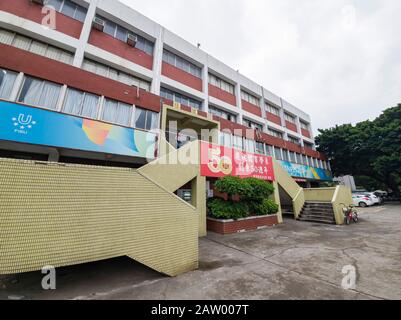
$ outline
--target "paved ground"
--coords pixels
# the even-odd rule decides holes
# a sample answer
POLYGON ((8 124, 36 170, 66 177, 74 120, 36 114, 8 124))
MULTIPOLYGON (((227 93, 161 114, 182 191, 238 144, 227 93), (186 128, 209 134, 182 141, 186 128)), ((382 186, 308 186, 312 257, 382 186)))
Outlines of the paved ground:
POLYGON ((393 205, 382 206, 362 210, 360 223, 349 226, 330 226, 300 222, 286 219, 284 224, 274 228, 224 237, 216 234, 211 234, 200 241, 200 269, 175 278, 167 278, 149 269, 126 258, 122 258, 72 267, 58 269, 57 291, 43 291, 40 286, 42 276, 39 272, 24 274, 12 279, 4 279, 0 289, 0 299, 6 299, 10 297, 29 299, 290 299, 401 299, 401 206, 393 205), (354 265, 357 271, 356 289, 352 291, 343 290, 340 286, 344 275, 340 272, 345 265, 354 265))

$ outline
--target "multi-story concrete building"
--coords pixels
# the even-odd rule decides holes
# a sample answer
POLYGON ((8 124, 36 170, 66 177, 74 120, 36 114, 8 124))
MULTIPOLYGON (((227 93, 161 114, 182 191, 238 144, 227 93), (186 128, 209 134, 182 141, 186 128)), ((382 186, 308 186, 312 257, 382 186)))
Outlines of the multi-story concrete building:
MULTIPOLYGON (((200 140, 208 140, 240 154, 245 153, 260 164, 275 163, 274 169, 256 168, 268 180, 274 180, 276 202, 293 208, 295 218, 299 216, 306 200, 327 201, 337 215, 336 222, 341 223, 341 212, 336 203, 340 193, 334 190, 306 191, 294 182, 307 186, 331 179, 329 164, 326 157, 315 150, 311 120, 308 114, 136 11, 115 0, 0 0, 0 164, 1 182, 0 225, 2 234, 0 274, 36 270, 45 264, 67 265, 126 255, 171 276, 197 267, 197 237, 206 233, 206 198, 216 176, 201 175, 200 164, 162 166, 166 157, 192 151, 199 153, 200 140), (211 129, 212 135, 204 138, 203 129, 211 129)), ((281 208, 275 220, 282 223, 281 208)), ((228 164, 221 162, 224 172, 228 164)))
POLYGON ((226 146, 234 146, 256 152, 270 154, 280 160, 323 169, 329 169, 325 156, 315 151, 313 132, 310 116, 298 108, 178 36, 132 9, 117 1, 105 0, 77 1, 63 0, 17 0, 0 2, 0 35, 3 73, 1 98, 46 108, 56 111, 142 129, 159 127, 159 116, 162 104, 172 105, 174 101, 180 103, 184 110, 196 109, 200 115, 212 114, 214 119, 220 122, 220 130, 253 128, 258 131, 253 141, 245 142, 228 135, 222 135, 221 140, 226 146), (40 87, 50 97, 29 97, 33 90, 40 87), (82 99, 83 108, 73 107, 75 100, 82 99), (55 16, 47 10, 51 6, 56 9, 55 16))

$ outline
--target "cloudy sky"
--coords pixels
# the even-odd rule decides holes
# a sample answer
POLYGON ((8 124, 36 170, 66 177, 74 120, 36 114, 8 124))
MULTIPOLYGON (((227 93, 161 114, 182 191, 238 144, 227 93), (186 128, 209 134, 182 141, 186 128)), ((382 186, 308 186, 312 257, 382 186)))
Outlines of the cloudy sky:
POLYGON ((383 109, 401 103, 401 0, 239 0, 121 0, 125 3, 174 32, 193 44, 201 43, 202 49, 297 106, 310 114, 315 128, 326 128, 336 124, 353 123, 378 116, 383 109))

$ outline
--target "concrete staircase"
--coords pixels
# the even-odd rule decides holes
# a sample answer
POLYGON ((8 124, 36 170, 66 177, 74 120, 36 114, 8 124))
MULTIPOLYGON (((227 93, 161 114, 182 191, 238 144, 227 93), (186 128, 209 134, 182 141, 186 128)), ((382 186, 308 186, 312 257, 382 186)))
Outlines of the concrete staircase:
POLYGON ((303 221, 322 223, 329 224, 336 224, 335 216, 332 203, 328 202, 305 202, 305 204, 298 219, 298 220, 303 221))

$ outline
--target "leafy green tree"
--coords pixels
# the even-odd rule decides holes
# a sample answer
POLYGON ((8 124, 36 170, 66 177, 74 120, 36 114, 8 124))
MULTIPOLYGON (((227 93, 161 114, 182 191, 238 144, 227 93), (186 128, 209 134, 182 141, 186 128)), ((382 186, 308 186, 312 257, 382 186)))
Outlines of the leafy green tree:
POLYGON ((401 104, 396 105, 398 106, 385 110, 379 117, 372 121, 366 121, 358 123, 354 126, 350 124, 346 124, 323 130, 319 130, 319 135, 316 139, 318 146, 318 150, 326 154, 329 157, 334 175, 340 175, 349 174, 360 177, 366 187, 370 189, 380 188, 384 185, 392 189, 397 196, 400 195, 401 173, 401 104))

